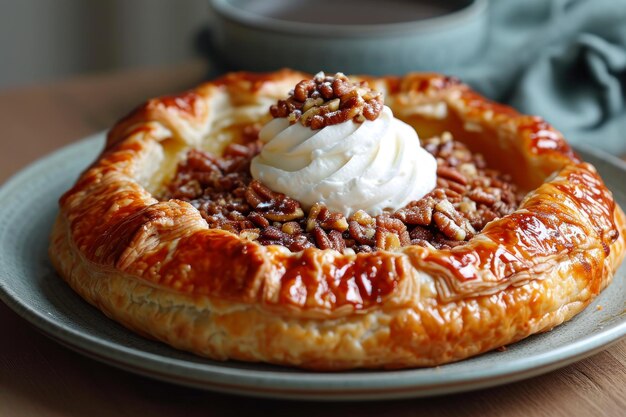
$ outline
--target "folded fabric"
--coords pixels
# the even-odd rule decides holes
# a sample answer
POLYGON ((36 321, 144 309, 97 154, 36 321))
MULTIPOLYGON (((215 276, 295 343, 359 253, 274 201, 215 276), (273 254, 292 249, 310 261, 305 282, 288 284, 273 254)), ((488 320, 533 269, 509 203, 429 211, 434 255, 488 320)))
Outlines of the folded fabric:
POLYGON ((540 115, 564 134, 570 143, 586 145, 619 155, 626 155, 626 0, 581 0, 565 1, 525 0, 497 0, 490 3, 490 31, 484 55, 477 57, 475 62, 462 68, 452 68, 448 71, 492 99, 508 103, 524 113, 540 115))

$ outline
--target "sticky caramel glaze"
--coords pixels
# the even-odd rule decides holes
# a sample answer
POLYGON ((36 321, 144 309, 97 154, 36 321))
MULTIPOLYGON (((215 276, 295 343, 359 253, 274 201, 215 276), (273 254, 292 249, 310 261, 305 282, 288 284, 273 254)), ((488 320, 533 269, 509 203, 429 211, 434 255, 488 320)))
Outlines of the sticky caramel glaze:
POLYGON ((483 154, 490 167, 511 175, 516 183, 523 189, 531 190, 537 187, 553 172, 573 161, 580 161, 560 133, 553 128, 540 117, 521 115, 514 108, 489 101, 472 91, 456 79, 435 74, 410 76, 402 78, 388 77, 384 81, 367 78, 373 86, 388 92, 385 104, 389 105, 397 117, 414 127, 420 137, 426 138, 438 135, 445 131, 451 132, 455 139, 461 141, 474 152, 483 154), (445 115, 441 117, 431 114, 419 108, 438 103, 445 103, 445 115), (535 158, 528 158, 530 153, 535 158))
POLYGON ((487 225, 480 235, 469 243, 447 251, 430 251, 417 263, 420 267, 444 278, 448 289, 442 289, 449 299, 455 299, 473 293, 500 289, 508 285, 520 285, 529 281, 533 277, 567 259, 585 269, 598 268, 610 254, 610 246, 618 239, 619 229, 615 222, 616 205, 612 197, 591 165, 584 163, 568 165, 552 180, 528 195, 516 212, 487 225))
POLYGON ((190 125, 196 127, 204 123, 207 115, 207 107, 203 95, 209 93, 210 86, 196 90, 183 92, 177 95, 166 96, 150 100, 134 109, 131 113, 117 122, 115 126, 108 132, 105 150, 110 150, 123 139, 137 133, 137 129, 151 129, 144 124, 154 121, 158 121, 175 134, 181 131, 184 125, 190 125))
POLYGON ((509 143, 500 148, 504 159, 512 148, 531 166, 564 167, 558 176, 529 195, 518 212, 493 222, 467 244, 451 250, 430 250, 420 247, 410 247, 394 253, 382 251, 354 256, 312 249, 293 254, 276 247, 263 247, 224 231, 209 230, 196 209, 182 201, 157 202, 135 179, 149 160, 150 149, 165 140, 184 140, 196 130, 206 129, 211 95, 222 88, 251 95, 285 93, 303 74, 284 71, 266 76, 231 75, 179 97, 153 100, 122 121, 109 134, 107 149, 96 162, 61 199, 61 215, 66 221, 74 248, 88 261, 181 293, 262 305, 266 307, 285 306, 304 315, 307 310, 329 315, 369 309, 392 302, 396 306, 414 302, 416 296, 410 288, 421 273, 432 277, 439 299, 448 300, 493 293, 512 285, 527 284, 565 259, 573 260, 577 269, 596 271, 606 261, 611 244, 619 236, 614 220, 614 201, 593 168, 578 161, 560 135, 539 120, 517 115, 512 109, 485 102, 454 81, 437 76, 411 75, 401 81, 395 78, 374 81, 393 87, 387 99, 399 110, 408 110, 415 103, 443 100, 456 116, 498 132, 498 141, 509 143), (411 90, 416 82, 420 91, 411 90))
POLYGON ((284 259, 285 274, 281 276, 279 296, 277 300, 278 304, 288 304, 303 308, 328 308, 333 309, 346 306, 350 306, 357 310, 365 309, 381 303, 384 297, 393 292, 403 274, 403 263, 400 257, 381 258, 367 254, 359 254, 354 257, 336 257, 333 262, 328 262, 330 253, 314 249, 305 249, 299 257, 290 256, 284 259))

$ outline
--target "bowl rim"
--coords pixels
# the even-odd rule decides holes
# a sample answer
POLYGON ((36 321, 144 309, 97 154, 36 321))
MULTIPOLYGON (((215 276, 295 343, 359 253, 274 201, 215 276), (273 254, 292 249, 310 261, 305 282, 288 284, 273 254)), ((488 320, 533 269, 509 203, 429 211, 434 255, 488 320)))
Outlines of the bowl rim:
POLYGON ((257 29, 267 32, 305 36, 328 37, 340 36, 346 38, 363 37, 363 35, 403 35, 442 31, 460 24, 474 21, 486 13, 488 0, 469 0, 468 4, 452 12, 434 17, 405 22, 377 24, 366 24, 348 25, 309 23, 296 22, 269 17, 242 9, 236 7, 232 4, 232 0, 210 0, 210 5, 215 14, 221 18, 252 29, 257 29))

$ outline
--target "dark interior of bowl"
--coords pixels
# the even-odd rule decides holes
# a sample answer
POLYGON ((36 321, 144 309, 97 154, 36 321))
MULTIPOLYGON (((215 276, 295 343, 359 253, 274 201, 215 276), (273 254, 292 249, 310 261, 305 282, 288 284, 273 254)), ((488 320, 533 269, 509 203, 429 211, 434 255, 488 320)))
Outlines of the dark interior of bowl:
POLYGON ((446 1, 424 0, 392 0, 388 1, 370 0, 270 0, 261 2, 253 0, 230 0, 231 5, 243 11, 263 17, 289 22, 332 25, 367 25, 403 23, 422 20, 441 16, 458 11, 472 4, 473 0, 450 0, 446 1))

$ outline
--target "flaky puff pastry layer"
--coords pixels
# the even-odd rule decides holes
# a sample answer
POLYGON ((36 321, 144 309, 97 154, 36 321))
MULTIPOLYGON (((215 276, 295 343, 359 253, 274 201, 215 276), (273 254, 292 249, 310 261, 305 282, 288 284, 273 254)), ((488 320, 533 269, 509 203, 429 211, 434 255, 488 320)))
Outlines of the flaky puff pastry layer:
POLYGON ((210 230, 198 211, 185 201, 157 199, 188 148, 196 147, 219 153, 227 143, 240 140, 246 125, 268 121, 268 107, 308 75, 285 70, 268 74, 234 73, 177 96, 154 99, 134 111, 110 131, 104 151, 60 200, 60 212, 52 233, 50 256, 60 275, 86 300, 126 327, 179 348, 219 360, 259 361, 323 370, 433 366, 466 358, 553 328, 581 311, 609 283, 624 254, 625 217, 593 167, 577 158, 560 134, 540 118, 521 115, 510 108, 491 103, 453 79, 435 74, 410 74, 404 77, 366 78, 374 88, 382 90, 395 115, 413 126, 422 138, 448 131, 475 151, 483 153, 490 165, 512 175, 516 183, 530 191, 516 212, 492 222, 466 244, 446 251, 410 246, 400 250, 348 255, 329 250, 309 249, 295 254, 280 246, 265 247, 222 230, 210 230))

